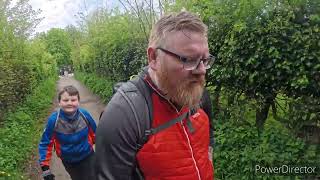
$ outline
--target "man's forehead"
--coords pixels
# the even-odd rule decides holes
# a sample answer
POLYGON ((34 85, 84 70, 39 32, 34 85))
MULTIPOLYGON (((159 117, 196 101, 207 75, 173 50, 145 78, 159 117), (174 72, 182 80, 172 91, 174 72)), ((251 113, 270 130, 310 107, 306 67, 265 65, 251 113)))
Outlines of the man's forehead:
POLYGON ((196 32, 181 31, 172 33, 168 36, 167 36, 166 40, 163 44, 165 48, 176 48, 188 50, 191 50, 195 48, 198 49, 198 48, 203 49, 208 49, 208 44, 206 36, 204 34, 197 32, 196 32))
POLYGON ((193 41, 206 41, 207 43, 207 38, 205 34, 199 32, 184 30, 182 31, 174 31, 166 33, 165 37, 164 38, 164 42, 173 42, 186 40, 193 41))
POLYGON ((169 31, 166 33, 165 34, 169 36, 177 34, 183 34, 187 36, 190 36, 192 34, 201 34, 205 35, 203 33, 195 31, 187 30, 189 29, 185 29, 183 30, 177 30, 169 31))

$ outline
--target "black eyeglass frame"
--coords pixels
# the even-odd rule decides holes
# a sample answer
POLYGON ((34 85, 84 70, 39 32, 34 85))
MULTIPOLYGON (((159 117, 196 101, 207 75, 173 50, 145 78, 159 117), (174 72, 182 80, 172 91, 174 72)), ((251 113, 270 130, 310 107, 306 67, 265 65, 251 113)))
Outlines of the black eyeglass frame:
MULTIPOLYGON (((212 67, 210 66, 214 63, 215 59, 215 56, 214 56, 210 54, 209 53, 209 57, 208 58, 204 58, 198 59, 196 60, 199 61, 196 66, 192 69, 189 70, 192 70, 197 69, 201 61, 202 61, 206 69, 208 69, 212 67), (203 62, 207 61, 208 59, 208 63, 206 64, 203 62)), ((177 58, 178 59, 183 62, 184 67, 185 69, 185 63, 187 63, 189 58, 180 55, 168 50, 161 47, 157 47, 156 49, 158 49, 177 58)))

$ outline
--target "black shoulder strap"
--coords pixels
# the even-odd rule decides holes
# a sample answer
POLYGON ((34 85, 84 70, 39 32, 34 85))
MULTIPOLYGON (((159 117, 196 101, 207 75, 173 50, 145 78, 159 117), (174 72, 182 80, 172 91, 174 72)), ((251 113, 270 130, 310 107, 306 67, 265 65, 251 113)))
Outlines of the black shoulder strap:
POLYGON ((207 88, 204 88, 203 93, 201 98, 200 107, 205 111, 208 116, 210 121, 213 119, 212 114, 212 104, 209 92, 207 88))
POLYGON ((144 68, 144 69, 138 76, 131 80, 127 82, 122 84, 117 90, 127 102, 129 105, 134 115, 138 129, 139 137, 143 137, 139 140, 138 145, 138 149, 146 142, 143 134, 139 133, 143 131, 141 131, 140 123, 141 119, 139 119, 138 114, 139 110, 141 110, 141 107, 137 107, 134 105, 139 104, 147 104, 148 109, 147 116, 144 117, 148 119, 146 119, 142 122, 149 122, 150 125, 147 124, 147 130, 151 126, 153 118, 153 108, 151 95, 153 90, 147 85, 143 78, 144 78, 147 72, 147 68, 144 68), (139 94, 144 98, 135 98, 133 101, 132 97, 135 97, 128 94, 134 92, 139 94), (144 101, 141 103, 133 103, 133 102, 138 100, 139 101, 144 101))
POLYGON ((182 121, 184 119, 188 117, 189 116, 189 112, 187 112, 183 114, 174 119, 173 119, 154 128, 152 128, 148 130, 145 131, 145 136, 149 136, 157 133, 165 129, 170 127, 175 124, 182 121))
POLYGON ((213 146, 214 144, 214 128, 212 120, 213 120, 212 103, 212 101, 210 97, 210 94, 207 88, 204 88, 203 94, 201 100, 200 106, 205 112, 208 115, 210 128, 209 135, 210 133, 210 146, 213 146))
MULTIPOLYGON (((129 81, 129 83, 135 86, 140 94, 144 97, 144 100, 147 105, 148 109, 148 119, 143 122, 148 122, 149 120, 149 127, 145 130, 143 135, 142 135, 138 137, 142 137, 139 141, 137 145, 138 149, 139 149, 147 142, 148 138, 149 137, 145 135, 148 133, 146 133, 152 125, 153 119, 153 111, 152 94, 153 90, 152 89, 149 85, 147 85, 144 79, 144 78, 147 73, 147 67, 145 67, 141 73, 136 77, 133 79, 129 81)), ((140 107, 134 107, 133 103, 132 105, 132 109, 136 110, 140 107)), ((137 119, 139 133, 140 131, 140 124, 137 119)))
MULTIPOLYGON (((153 128, 151 128, 153 119, 153 110, 152 97, 151 97, 153 90, 146 83, 143 78, 145 77, 146 71, 146 67, 143 72, 139 74, 139 76, 129 81, 121 86, 122 87, 118 89, 118 91, 125 99, 128 103, 132 110, 134 114, 138 128, 140 134, 141 130, 139 119, 137 113, 140 107, 135 107, 135 103, 130 98, 132 97, 125 94, 128 92, 133 92, 135 91, 141 94, 144 98, 145 103, 147 104, 148 110, 148 114, 150 126, 144 131, 144 135, 139 134, 139 137, 142 137, 140 141, 138 143, 138 149, 140 149, 147 141, 150 135, 156 134, 157 133, 165 129, 170 127, 186 118, 188 119, 187 124, 188 127, 191 132, 195 131, 189 119, 189 116, 193 114, 193 110, 191 110, 185 113, 174 119, 170 120, 165 123, 160 125, 160 126, 153 128)), ((147 123, 148 120, 143 121, 147 123)))
POLYGON ((143 96, 148 108, 148 112, 151 125, 152 124, 153 116, 153 111, 152 96, 151 98, 153 90, 149 87, 143 79, 144 78, 140 76, 130 81, 129 82, 136 86, 136 87, 141 94, 143 96))
MULTIPOLYGON (((194 131, 194 129, 189 118, 189 116, 193 114, 193 110, 191 110, 181 115, 176 118, 170 120, 154 128, 151 128, 153 119, 153 107, 151 93, 152 95, 152 90, 141 77, 140 75, 139 78, 131 80, 130 82, 135 85, 138 90, 143 96, 144 97, 148 107, 149 113, 148 111, 150 126, 144 132, 144 134, 138 144, 138 148, 140 149, 148 140, 150 135, 153 135, 159 132, 168 128, 177 123, 182 121, 183 119, 187 118, 187 126, 192 133, 194 131)), ((131 101, 129 104, 131 104, 133 111, 137 110, 138 107, 134 107, 134 105, 131 101)))

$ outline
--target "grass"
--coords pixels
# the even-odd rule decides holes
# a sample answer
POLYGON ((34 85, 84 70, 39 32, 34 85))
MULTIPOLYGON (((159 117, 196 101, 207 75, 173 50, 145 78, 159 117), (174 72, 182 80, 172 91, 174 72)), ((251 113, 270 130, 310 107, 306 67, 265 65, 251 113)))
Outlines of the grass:
POLYGON ((21 103, 14 111, 8 112, 6 114, 3 127, 1 127, 0 132, 0 179, 27 179, 22 175, 24 174, 23 169, 25 164, 31 155, 36 148, 38 143, 40 139, 40 135, 43 129, 44 119, 46 118, 48 111, 52 105, 52 100, 55 95, 55 90, 56 78, 51 78, 42 82, 27 98, 25 102, 21 103))

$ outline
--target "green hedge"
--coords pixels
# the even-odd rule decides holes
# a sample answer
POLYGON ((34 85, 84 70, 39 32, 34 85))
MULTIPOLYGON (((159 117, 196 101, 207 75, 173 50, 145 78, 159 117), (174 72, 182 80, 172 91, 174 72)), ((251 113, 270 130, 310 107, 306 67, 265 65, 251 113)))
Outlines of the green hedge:
POLYGON ((32 94, 28 96, 24 102, 18 105, 14 111, 6 113, 6 117, 0 130, 0 178, 15 179, 23 179, 23 168, 26 161, 35 150, 40 139, 41 134, 43 130, 43 124, 44 120, 48 114, 48 110, 52 105, 52 100, 55 95, 55 90, 56 78, 51 78, 42 82, 38 87, 33 90, 32 94))
MULTIPOLYGON (((290 174, 286 176, 280 176, 276 175, 255 173, 255 165, 275 167, 283 165, 312 166, 316 166, 320 168, 320 145, 312 145, 304 143, 302 139, 297 138, 295 134, 285 127, 284 124, 274 119, 270 111, 263 133, 259 134, 254 120, 255 112, 252 108, 256 105, 252 100, 244 99, 240 97, 237 103, 232 104, 228 104, 223 93, 221 100, 220 112, 213 121, 215 129, 214 163, 215 173, 215 179, 242 179, 246 180, 267 179, 305 179, 308 177, 301 177, 290 174)), ((309 179, 313 177, 308 176, 309 179)))
POLYGON ((75 74, 75 78, 79 80, 85 84, 86 86, 90 88, 93 93, 97 94, 102 98, 104 103, 107 103, 111 98, 113 94, 111 93, 113 92, 112 90, 114 83, 114 81, 101 77, 97 76, 96 74, 90 73, 76 72, 75 74))
POLYGON ((319 155, 317 155, 316 146, 309 146, 294 137, 284 128, 280 127, 279 123, 275 121, 268 127, 267 127, 260 137, 257 134, 257 129, 254 125, 246 124, 240 125, 231 121, 231 122, 215 124, 216 128, 215 138, 216 142, 214 151, 215 175, 218 179, 285 179, 289 177, 277 176, 273 176, 270 174, 264 174, 255 173, 254 165, 267 166, 296 165, 301 166, 310 165, 319 165, 319 155))
POLYGON ((35 88, 44 80, 48 78, 56 75, 56 68, 55 59, 49 54, 45 50, 44 44, 40 42, 35 41, 35 42, 30 43, 24 47, 26 52, 24 56, 25 59, 21 59, 2 57, 0 56, 0 119, 0 123, 5 118, 4 113, 11 109, 15 109, 19 102, 24 101, 27 96, 32 93, 35 88))
POLYGON ((104 77, 116 81, 122 81, 127 79, 132 75, 137 74, 141 68, 145 66, 147 61, 146 56, 147 41, 140 29, 140 20, 134 16, 127 14, 123 14, 119 12, 109 17, 103 15, 99 21, 95 21, 96 16, 94 15, 90 18, 88 18, 88 34, 78 29, 78 30, 81 35, 80 37, 88 37, 86 38, 76 38, 72 52, 73 64, 77 70, 84 72, 99 74, 99 77, 104 77))

